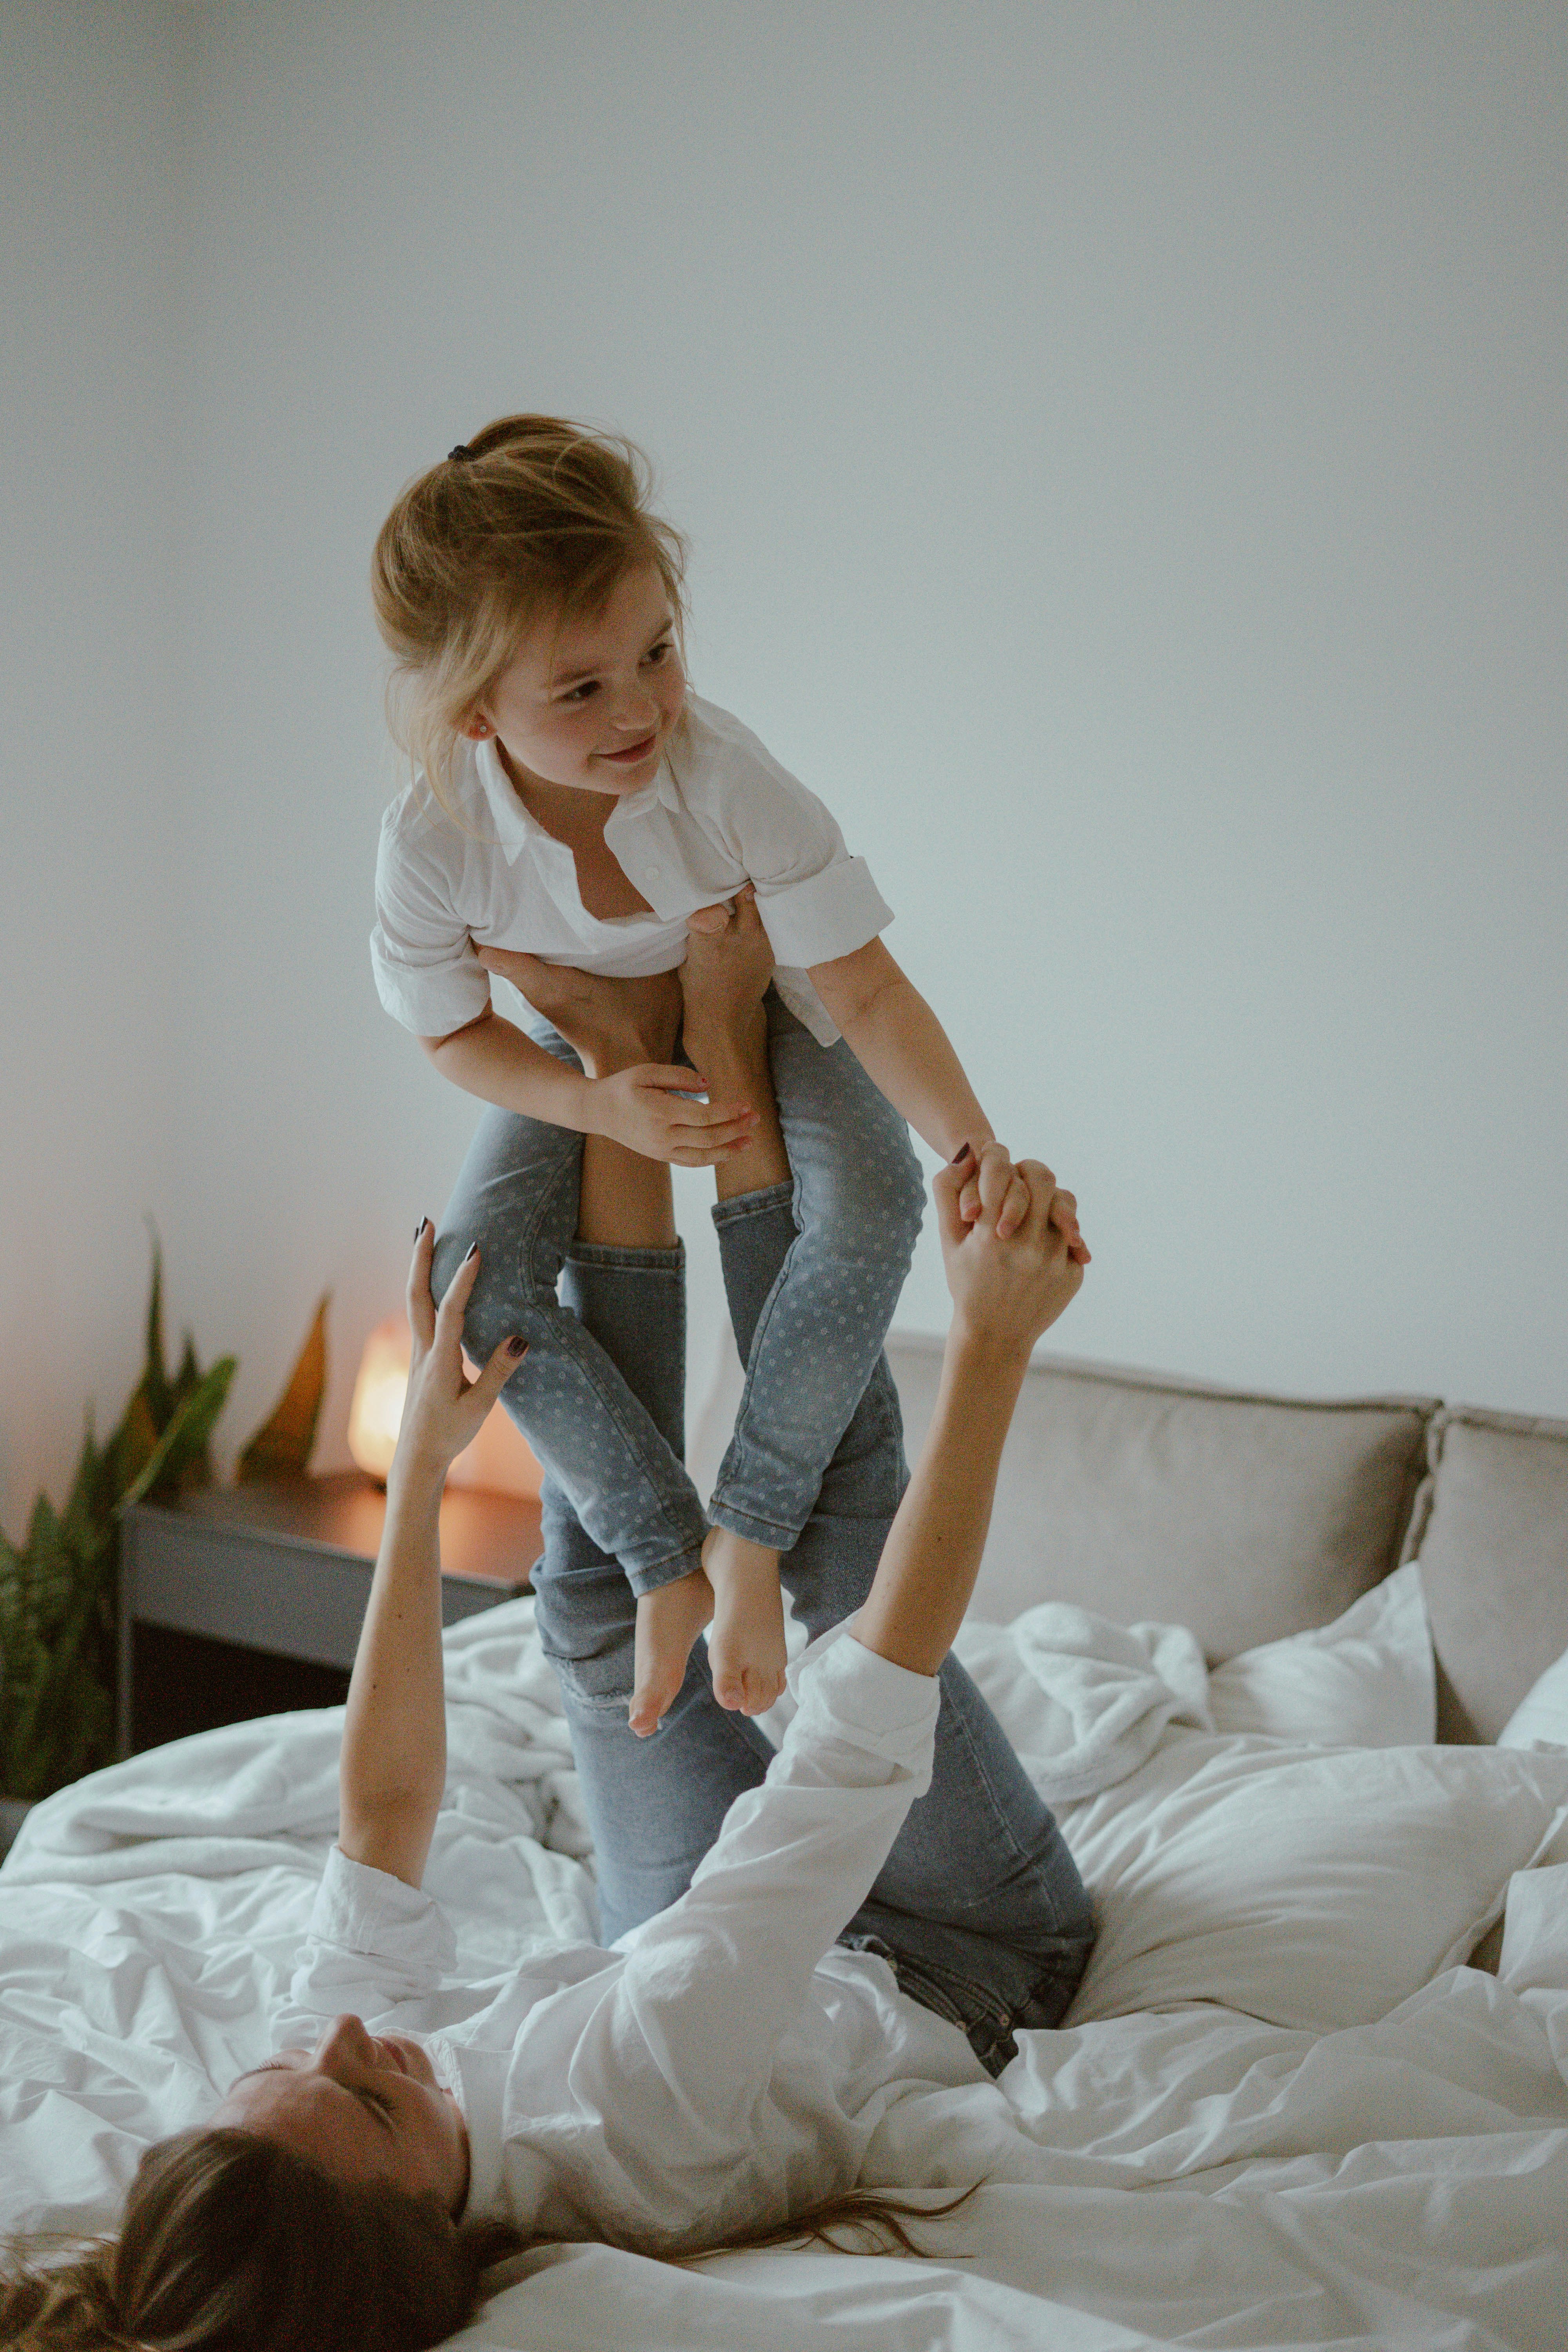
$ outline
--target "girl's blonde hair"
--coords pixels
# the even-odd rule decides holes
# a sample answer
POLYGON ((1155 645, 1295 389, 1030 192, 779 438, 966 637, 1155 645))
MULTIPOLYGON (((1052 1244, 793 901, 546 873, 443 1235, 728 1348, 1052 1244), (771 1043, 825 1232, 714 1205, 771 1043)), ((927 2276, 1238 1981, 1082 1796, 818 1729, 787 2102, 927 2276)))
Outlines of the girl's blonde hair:
POLYGON ((378 534, 371 567, 376 625, 395 661, 387 690, 387 719, 395 740, 449 815, 455 818, 453 770, 461 731, 532 627, 552 616, 557 638, 573 622, 598 617, 626 572, 652 563, 669 595, 684 656, 686 541, 651 508, 653 470, 632 442, 556 417, 521 414, 495 421, 405 488, 378 534))

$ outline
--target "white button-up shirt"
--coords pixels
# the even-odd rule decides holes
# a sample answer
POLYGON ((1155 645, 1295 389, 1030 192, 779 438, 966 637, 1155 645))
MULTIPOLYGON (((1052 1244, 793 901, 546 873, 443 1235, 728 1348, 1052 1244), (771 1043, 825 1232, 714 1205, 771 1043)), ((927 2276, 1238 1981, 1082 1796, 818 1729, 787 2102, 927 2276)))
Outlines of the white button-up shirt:
POLYGON ((581 1946, 532 1955, 519 1969, 474 1984, 454 1978, 453 1930, 433 1897, 331 1850, 286 2009, 273 2021, 276 2049, 317 2042, 322 2020, 350 2011, 374 2030, 417 2033, 468 2121, 472 2158, 468 2215, 510 2219, 523 2231, 569 2239, 607 2231, 692 2247, 748 2221, 775 2219, 857 2179, 872 2133, 906 2083, 963 2086, 986 2080, 962 2032, 900 1994, 884 1960, 833 1947, 874 1880, 912 1802, 930 1784, 939 1685, 868 1652, 841 1625, 819 1639, 789 1671, 800 1706, 762 1788, 737 1798, 684 1897, 625 1937, 619 1955, 581 1946))
POLYGON ((825 1046, 838 1037, 805 969, 848 954, 876 937, 892 918, 862 858, 850 856, 832 814, 731 715, 688 692, 684 717, 651 782, 617 802, 605 825, 605 845, 652 910, 604 920, 582 907, 573 852, 531 818, 510 782, 492 740, 464 742, 454 772, 457 823, 416 778, 388 809, 382 827, 371 950, 377 988, 387 1011, 419 1036, 447 1036, 490 1005, 490 976, 475 956, 479 945, 525 951, 552 962, 626 978, 673 970, 686 956, 686 917, 752 883, 776 961, 775 983, 785 1003, 825 1046))

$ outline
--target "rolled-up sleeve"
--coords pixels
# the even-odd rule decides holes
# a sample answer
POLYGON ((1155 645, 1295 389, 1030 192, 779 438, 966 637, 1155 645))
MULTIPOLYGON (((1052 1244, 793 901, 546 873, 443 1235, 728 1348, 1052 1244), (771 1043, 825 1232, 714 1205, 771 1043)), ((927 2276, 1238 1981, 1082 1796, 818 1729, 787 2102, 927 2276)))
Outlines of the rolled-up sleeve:
POLYGON ((759 910, 778 962, 804 969, 847 955, 878 936, 892 919, 892 911, 879 892, 864 859, 847 856, 817 875, 789 883, 756 886, 759 910))
POLYGON ((913 1801, 929 1786, 940 1691, 936 1681, 909 1673, 864 1648, 843 1628, 835 1628, 790 1669, 799 1707, 763 1787, 738 1798, 686 1894, 637 1933, 616 1996, 620 2063, 668 2086, 671 2105, 660 2126, 670 2134, 688 2133, 709 2158, 727 2136, 738 2148, 749 2138, 751 2106, 770 2078, 779 2042, 799 2015, 816 1965, 864 1900, 913 1801))
POLYGON ((385 1009, 414 1034, 426 1037, 444 1037, 479 1017, 491 1003, 489 976, 477 960, 468 929, 455 911, 437 869, 418 853, 399 824, 401 804, 395 804, 383 823, 376 870, 376 919, 369 941, 377 992, 385 1009))
POLYGON ((751 738, 741 756, 726 759, 722 796, 717 810, 731 847, 755 887, 758 909, 779 964, 804 969, 851 953, 877 936, 894 919, 862 857, 849 856, 841 830, 826 807, 751 738))
POLYGON ((346 2012, 364 2018, 379 2017, 429 1994, 456 1965, 456 1946, 449 1922, 434 1898, 374 1868, 353 1862, 335 1844, 330 1853, 284 2009, 272 2021, 274 2047, 300 2046, 315 2039, 321 2021, 346 2012))

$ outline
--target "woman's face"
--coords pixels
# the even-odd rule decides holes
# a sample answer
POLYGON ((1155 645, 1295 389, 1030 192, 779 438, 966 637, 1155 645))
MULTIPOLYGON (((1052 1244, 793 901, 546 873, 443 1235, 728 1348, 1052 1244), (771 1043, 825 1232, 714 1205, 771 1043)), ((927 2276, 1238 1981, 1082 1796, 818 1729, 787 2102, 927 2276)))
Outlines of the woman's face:
POLYGON ((514 783, 566 786, 617 796, 639 790, 651 781, 684 703, 685 687, 671 604, 658 568, 650 564, 625 574, 597 618, 571 624, 557 638, 554 620, 543 621, 526 637, 475 718, 496 735, 514 783))
POLYGON ((215 2125, 248 2130, 293 2149, 347 2184, 385 2182, 416 2194, 435 2194, 454 2215, 460 2211, 469 2179, 468 2127, 453 2095, 439 2084, 427 2053, 416 2041, 405 2036, 372 2037, 358 2018, 343 2014, 329 2026, 313 2051, 291 2050, 237 2079, 212 2119, 215 2125))

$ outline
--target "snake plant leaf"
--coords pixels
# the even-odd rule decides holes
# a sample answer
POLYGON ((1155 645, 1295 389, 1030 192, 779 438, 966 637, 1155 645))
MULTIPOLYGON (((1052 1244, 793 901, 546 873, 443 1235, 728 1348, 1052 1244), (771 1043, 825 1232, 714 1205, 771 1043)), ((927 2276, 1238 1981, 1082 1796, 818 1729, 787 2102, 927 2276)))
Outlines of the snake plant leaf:
POLYGON ((180 1365, 170 1385, 171 1410, 177 1410, 194 1391, 203 1376, 195 1356, 192 1335, 187 1331, 184 1336, 184 1349, 180 1365))
POLYGON ((230 1355, 218 1360, 171 1421, 148 1460, 121 1496, 120 1510, 143 1499, 157 1487, 177 1492, 182 1472, 205 1455, 208 1437, 224 1404, 237 1365, 237 1359, 230 1355))
POLYGON ((154 1493, 167 1497, 211 1479, 208 1440, 237 1368, 230 1357, 202 1375, 188 1334, 179 1370, 171 1382, 163 1359, 161 1248, 153 1228, 153 1276, 146 1326, 146 1360, 140 1379, 110 1440, 100 1448, 89 1412, 70 1495, 60 1512, 40 1495, 20 1547, 0 1535, 0 1791, 21 1798, 39 1798, 109 1761, 113 1752, 119 1505, 154 1493))
POLYGON ((100 1465, 89 1423, 85 1433, 70 1493, 60 1519, 67 1542, 80 1555, 90 1546, 95 1531, 96 1502, 100 1485, 100 1465))
MULTIPOLYGON (((171 1385, 171 1414, 180 1412, 200 1386, 203 1376, 195 1356, 193 1339, 187 1330, 184 1336, 182 1361, 171 1385)), ((213 1467, 209 1450, 205 1440, 199 1449, 182 1462, 179 1482, 180 1492, 210 1486, 213 1482, 213 1467)))
POLYGON ((144 1398, 155 1433, 162 1433, 167 1425, 174 1404, 164 1367, 163 1328, 161 1245, 155 1226, 148 1220, 153 1241, 153 1271, 146 1325, 146 1356, 142 1382, 137 1393, 144 1398))
POLYGON ((236 1466, 237 1482, 255 1482, 303 1477, 306 1474, 316 1432, 327 1375, 326 1319, 331 1293, 324 1293, 318 1304, 314 1318, 284 1391, 269 1417, 257 1431, 240 1454, 236 1466))
POLYGON ((28 1527, 26 1549, 30 1571, 32 1612, 47 1622, 61 1614, 68 1604, 72 1578, 72 1561, 58 1518, 46 1495, 37 1496, 28 1527))
POLYGON ((57 1514, 45 1497, 35 1507, 23 1549, 0 1538, 0 1781, 8 1795, 37 1798, 107 1759, 112 1746, 113 1608, 111 1534, 100 1525, 84 1524, 77 1509, 82 1474, 65 1514, 57 1514))
POLYGON ((105 1760, 112 1747, 112 1706, 105 1671, 108 1662, 99 1613, 79 1601, 63 1622, 51 1629, 47 1643, 36 1638, 30 1645, 26 1674, 6 1727, 8 1794, 37 1798, 105 1760))
MULTIPOLYGON (((155 1228, 151 1227, 153 1245, 152 1283, 146 1321, 146 1352, 142 1376, 107 1446, 100 1496, 107 1491, 106 1508, 123 1496, 142 1475, 169 1428, 203 1381, 189 1332, 185 1333, 183 1360, 172 1381, 165 1368, 163 1324, 161 1248, 155 1228)), ((188 1459, 182 1454, 181 1488, 211 1483, 211 1463, 204 1446, 188 1459)))
POLYGON ((155 1419, 144 1379, 129 1400, 106 1450, 108 1458, 107 1484, 111 1503, 128 1491, 155 1451, 169 1418, 155 1419))

